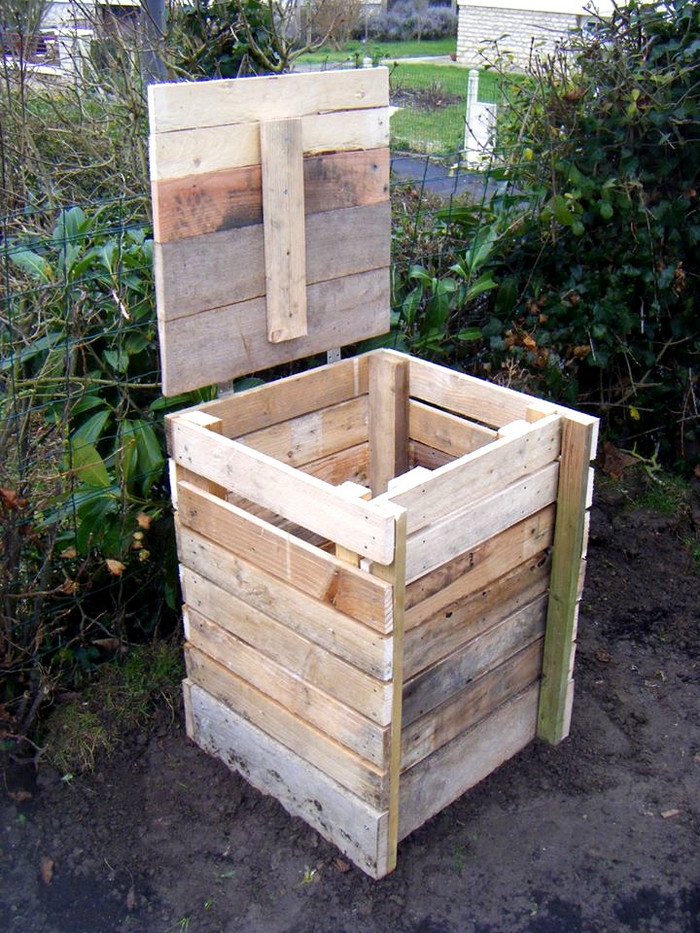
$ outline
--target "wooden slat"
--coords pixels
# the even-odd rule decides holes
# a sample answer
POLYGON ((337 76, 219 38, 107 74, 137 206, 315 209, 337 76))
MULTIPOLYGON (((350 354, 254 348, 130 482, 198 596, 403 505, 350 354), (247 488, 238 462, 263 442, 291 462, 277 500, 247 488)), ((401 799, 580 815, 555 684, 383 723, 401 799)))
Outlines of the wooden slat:
MULTIPOLYGON (((162 182, 180 178, 210 174, 235 168, 259 165, 261 157, 259 128, 256 123, 243 124, 231 124, 207 128, 186 129, 173 133, 152 135, 149 142, 150 154, 150 171, 154 200, 158 199, 157 188, 162 182)), ((377 150, 389 145, 389 120, 387 107, 373 109, 327 113, 302 117, 302 144, 305 155, 312 156, 330 152, 377 150)))
MULTIPOLYGON (((265 278, 262 224, 225 230, 182 240, 154 244, 154 265, 159 312, 163 320, 172 320, 210 309, 262 296, 265 292, 265 278)), ((390 263, 390 203, 385 202, 306 215, 306 254, 307 284, 314 284, 377 268, 387 268, 390 263)))
POLYGON ((303 471, 335 486, 351 480, 359 485, 367 485, 369 469, 369 446, 367 442, 332 455, 304 464, 303 471))
POLYGON ((291 815, 301 817, 363 870, 374 877, 381 877, 387 873, 386 861, 388 812, 374 809, 324 773, 248 722, 195 684, 185 681, 186 706, 192 726, 188 734, 203 750, 220 759, 231 769, 238 772, 251 784, 263 793, 273 795, 291 815))
POLYGON ((195 473, 220 484, 240 495, 276 512, 284 517, 380 563, 389 564, 393 559, 395 506, 345 498, 327 483, 229 439, 218 437, 187 421, 186 414, 169 422, 171 455, 176 462, 195 473))
POLYGON ((430 470, 436 469, 454 460, 453 456, 441 450, 411 440, 409 443, 409 461, 412 466, 421 466, 430 470))
POLYGON ((372 354, 369 363, 369 435, 370 457, 370 487, 375 497, 385 492, 390 479, 408 470, 408 364, 407 359, 387 357, 382 354, 372 354))
POLYGON ((159 319, 164 394, 171 395, 212 384, 325 351, 328 346, 342 346, 386 332, 389 327, 389 281, 388 268, 368 272, 310 286, 307 291, 309 335, 282 345, 268 343, 265 320, 265 300, 260 298, 192 315, 166 324, 159 319))
POLYGON ((568 735, 570 726, 577 612, 582 580, 582 560, 586 545, 586 505, 588 498, 590 460, 594 457, 598 419, 579 415, 566 417, 564 424, 556 523, 552 561, 551 582, 537 735, 553 744, 559 742, 568 735))
POLYGON ((402 739, 402 770, 410 768, 466 730, 471 728, 511 697, 522 691, 538 679, 541 671, 543 640, 538 639, 491 671, 487 672, 447 699, 445 703, 404 727, 402 739))
POLYGON ((457 690, 485 672, 495 667, 545 633, 546 599, 541 597, 519 610, 513 615, 470 641, 457 651, 406 681, 403 696, 403 711, 404 723, 409 723, 446 701, 457 690))
POLYGON ((404 672, 407 680, 456 651, 546 593, 548 587, 550 564, 543 556, 541 560, 536 559, 517 567, 476 592, 448 604, 432 615, 424 616, 419 610, 423 607, 416 607, 406 613, 406 630, 404 638, 404 672), (412 625, 416 618, 422 619, 419 625, 412 625))
POLYGON ((290 76, 249 77, 244 80, 226 79, 203 82, 152 84, 148 87, 151 131, 157 133, 171 132, 193 127, 219 127, 224 113, 227 120, 255 123, 261 119, 278 119, 337 110, 343 111, 388 105, 388 71, 384 67, 360 72, 328 72, 321 74, 295 74, 290 81, 290 76))
POLYGON ((386 634, 392 630, 392 590, 391 585, 361 572, 247 513, 200 491, 187 482, 178 488, 179 520, 183 526, 211 539, 230 552, 326 604, 386 634))
POLYGON ((302 678, 311 678, 317 687, 380 726, 387 726, 391 720, 392 687, 390 683, 379 681, 367 675, 314 640, 314 629, 300 633, 284 621, 280 622, 192 571, 183 568, 183 577, 189 592, 187 598, 188 611, 196 611, 207 618, 215 620, 222 628, 264 654, 272 655, 273 659, 302 678))
MULTIPOLYGON (((261 224, 263 220, 262 174, 260 165, 237 167, 223 167, 216 171, 152 182, 154 238, 159 243, 169 243, 224 231, 250 227, 261 224)), ((386 204, 389 190, 389 152, 385 149, 353 152, 336 152, 306 157, 303 161, 305 212, 309 216, 363 206, 386 204)))
POLYGON ((423 482, 403 492, 389 493, 383 497, 407 509, 409 516, 409 536, 427 525, 439 522, 461 508, 475 503, 481 498, 499 491, 524 477, 535 473, 558 458, 561 446, 561 418, 555 416, 530 426, 525 425, 526 432, 498 439, 436 470, 423 482))
POLYGON ((535 684, 502 706, 475 727, 465 732, 406 772, 402 776, 399 838, 404 838, 430 818, 456 799, 527 745, 535 736, 538 688, 535 684))
POLYGON ((305 226, 303 156, 300 118, 287 118, 279 120, 263 120, 260 125, 263 218, 266 283, 266 314, 268 337, 271 343, 279 343, 307 335, 305 226))
POLYGON ((496 439, 496 432, 491 429, 423 403, 411 400, 409 410, 410 437, 417 442, 444 452, 455 458, 460 457, 496 439))
MULTIPOLYGON (((299 678, 267 655, 263 654, 229 633, 219 625, 192 610, 187 610, 186 636, 191 649, 188 655, 188 676, 195 682, 207 687, 206 676, 200 677, 198 673, 205 664, 204 654, 243 680, 284 706, 288 711, 340 743, 381 770, 386 770, 389 762, 389 727, 381 727, 344 705, 310 681, 299 678)), ((228 693, 217 693, 216 689, 211 689, 218 699, 228 703, 228 693)), ((231 683, 231 690, 236 691, 236 681, 231 683)))
POLYGON ((366 395, 334 406, 330 406, 237 438, 242 443, 296 467, 332 455, 348 448, 368 441, 368 400, 366 395))
POLYGON ((548 549, 553 542, 555 509, 552 505, 514 525, 410 584, 406 590, 406 627, 410 628, 435 615, 442 609, 470 594, 486 587, 518 566, 530 560, 548 549))
POLYGON ((558 463, 552 463, 535 473, 506 487, 500 492, 480 500, 476 503, 453 513, 440 522, 424 527, 409 537, 407 556, 407 578, 409 582, 429 572, 479 544, 555 501, 559 467, 558 463))
MULTIPOLYGON (((392 645, 390 636, 385 636, 317 600, 312 599, 279 579, 243 562, 212 542, 181 528, 178 533, 181 574, 186 602, 209 618, 219 620, 219 614, 206 607, 210 604, 220 607, 227 601, 221 592, 208 593, 207 581, 253 609, 289 628, 375 679, 386 681, 392 677, 392 645)), ((235 630, 234 633, 249 641, 244 635, 235 630)))
MULTIPOLYGON (((235 438, 275 424, 367 394, 368 390, 368 355, 361 355, 264 384, 206 404, 202 409, 221 420, 224 436, 235 438)), ((166 423, 171 422, 189 409, 178 414, 166 416, 166 423)))

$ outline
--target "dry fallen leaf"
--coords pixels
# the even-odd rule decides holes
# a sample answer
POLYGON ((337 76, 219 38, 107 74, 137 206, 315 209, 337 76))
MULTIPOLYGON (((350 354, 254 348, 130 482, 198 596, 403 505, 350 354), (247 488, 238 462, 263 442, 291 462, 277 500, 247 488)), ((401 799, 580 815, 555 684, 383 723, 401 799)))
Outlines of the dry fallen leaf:
POLYGON ((598 661, 602 663, 611 663, 613 659, 610 653, 604 649, 599 649, 595 651, 595 656, 598 661))
POLYGON ((131 911, 135 910, 137 906, 137 899, 134 885, 131 885, 127 894, 126 903, 127 909, 131 911))
POLYGON ((662 811, 660 815, 664 819, 668 819, 673 818, 680 815, 681 811, 677 809, 670 809, 668 810, 662 811))
POLYGON ((55 864, 54 860, 45 856, 41 858, 40 867, 40 877, 42 882, 47 885, 51 884, 53 877, 55 864))
POLYGON ((346 873, 351 870, 351 866, 348 862, 343 859, 338 857, 333 860, 333 866, 338 872, 342 873, 346 873))
POLYGON ((145 530, 149 530, 153 518, 145 513, 141 512, 136 517, 137 522, 140 528, 145 530))
POLYGON ((19 791, 13 791, 9 792, 9 797, 17 803, 21 803, 32 798, 32 794, 27 791, 21 790, 19 791))
POLYGON ((65 559, 73 559, 77 557, 77 551, 75 547, 70 547, 63 550, 60 554, 61 557, 65 559))
POLYGON ((111 559, 107 558, 105 561, 107 567, 110 573, 115 576, 121 576, 126 568, 126 567, 122 562, 115 559, 111 559))

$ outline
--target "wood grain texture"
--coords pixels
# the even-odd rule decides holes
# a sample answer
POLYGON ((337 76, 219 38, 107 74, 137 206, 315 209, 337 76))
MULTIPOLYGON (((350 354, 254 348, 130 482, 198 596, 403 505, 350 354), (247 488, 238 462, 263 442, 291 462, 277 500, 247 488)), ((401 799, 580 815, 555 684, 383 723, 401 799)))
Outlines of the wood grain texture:
POLYGON ((387 681, 392 677, 392 637, 383 635, 327 605, 304 594, 275 577, 236 558, 214 543, 182 528, 177 533, 186 602, 209 618, 218 619, 217 614, 205 607, 214 600, 217 608, 224 608, 226 593, 260 613, 284 625, 376 680, 387 681), (210 594, 207 581, 224 591, 210 594))
MULTIPOLYGON (((154 244, 154 264, 157 292, 161 317, 168 321, 226 305, 263 296, 265 292, 264 244, 262 224, 233 228, 195 237, 154 244)), ((340 209, 306 216, 306 282, 311 285, 374 269, 387 268, 390 263, 390 204, 385 201, 374 205, 340 209), (342 240, 343 248, 337 249, 342 240)))
POLYGON ((454 458, 460 457, 496 439, 496 432, 489 428, 423 403, 412 400, 409 407, 410 438, 415 441, 444 452, 454 458))
POLYGON ((307 335, 305 223, 303 157, 301 123, 299 117, 279 120, 263 120, 260 125, 264 243, 266 290, 266 315, 268 338, 272 344, 288 341, 307 335))
POLYGON ((190 736, 202 749, 221 760, 263 793, 273 795, 291 815, 301 817, 363 870, 373 877, 382 877, 388 870, 386 863, 388 812, 376 810, 343 787, 318 768, 298 756, 235 713, 196 684, 189 684, 186 693, 189 720, 192 724, 190 736))
POLYGON ((242 82, 238 79, 225 79, 195 82, 152 84, 148 87, 151 133, 167 133, 188 128, 219 127, 224 119, 242 123, 256 123, 262 119, 281 119, 292 116, 313 115, 334 110, 347 111, 388 105, 388 71, 385 67, 371 70, 326 72, 322 74, 300 74, 280 76, 246 77, 242 82))
POLYGON ((330 346, 342 346, 386 332, 389 328, 390 306, 389 269, 382 269, 310 286, 307 290, 309 335, 280 345, 270 344, 267 339, 264 297, 196 314, 167 323, 159 319, 163 388, 164 394, 171 395, 260 371, 279 364, 323 352, 330 346))
POLYGON ((371 355, 369 366, 369 436, 370 458, 370 487, 375 498, 385 492, 390 480, 408 470, 408 364, 406 359, 387 357, 381 354, 371 355))
POLYGON ((538 695, 538 685, 534 684, 496 710, 474 727, 466 731, 407 771, 402 775, 399 838, 404 838, 438 812, 488 775, 527 745, 535 737, 538 695))
MULTIPOLYGON (((154 239, 161 244, 261 224, 263 219, 262 173, 260 165, 238 167, 225 166, 216 171, 151 182, 154 223, 154 239)), ((305 215, 310 215, 388 202, 389 187, 389 155, 386 149, 349 152, 333 152, 303 158, 305 215)))
POLYGON ((385 634, 392 631, 392 588, 390 584, 349 567, 344 563, 234 506, 200 491, 189 483, 182 483, 178 489, 179 511, 178 518, 182 525, 214 541, 228 551, 339 611, 385 634))

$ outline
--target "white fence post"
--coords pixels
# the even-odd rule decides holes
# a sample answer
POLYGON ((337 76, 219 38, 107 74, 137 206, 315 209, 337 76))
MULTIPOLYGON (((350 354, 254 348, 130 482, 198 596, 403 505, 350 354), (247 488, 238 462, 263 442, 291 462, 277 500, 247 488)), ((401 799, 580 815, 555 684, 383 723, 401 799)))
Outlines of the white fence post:
POLYGON ((465 120, 465 133, 464 144, 465 162, 469 168, 480 168, 491 158, 497 111, 497 103, 481 103, 478 98, 479 90, 479 70, 470 68, 468 83, 467 104, 465 120))

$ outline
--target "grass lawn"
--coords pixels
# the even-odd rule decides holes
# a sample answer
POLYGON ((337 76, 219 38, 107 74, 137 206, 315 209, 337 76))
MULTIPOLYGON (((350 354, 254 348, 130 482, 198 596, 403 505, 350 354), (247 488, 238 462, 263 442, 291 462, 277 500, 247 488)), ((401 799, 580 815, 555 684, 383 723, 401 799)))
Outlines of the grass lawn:
POLYGON ((366 54, 375 59, 395 59, 439 55, 448 55, 456 51, 456 36, 447 39, 398 42, 374 42, 370 40, 366 43, 356 40, 349 42, 340 51, 325 47, 302 56, 297 61, 301 64, 305 63, 312 64, 355 62, 357 56, 361 62, 366 54))
MULTIPOLYGON (((400 108, 391 118, 391 145, 396 149, 435 155, 443 155, 453 158, 463 146, 468 78, 468 69, 453 65, 399 63, 391 69, 390 82, 392 102, 400 108)), ((480 74, 480 100, 496 100, 495 76, 483 70, 480 74)))

